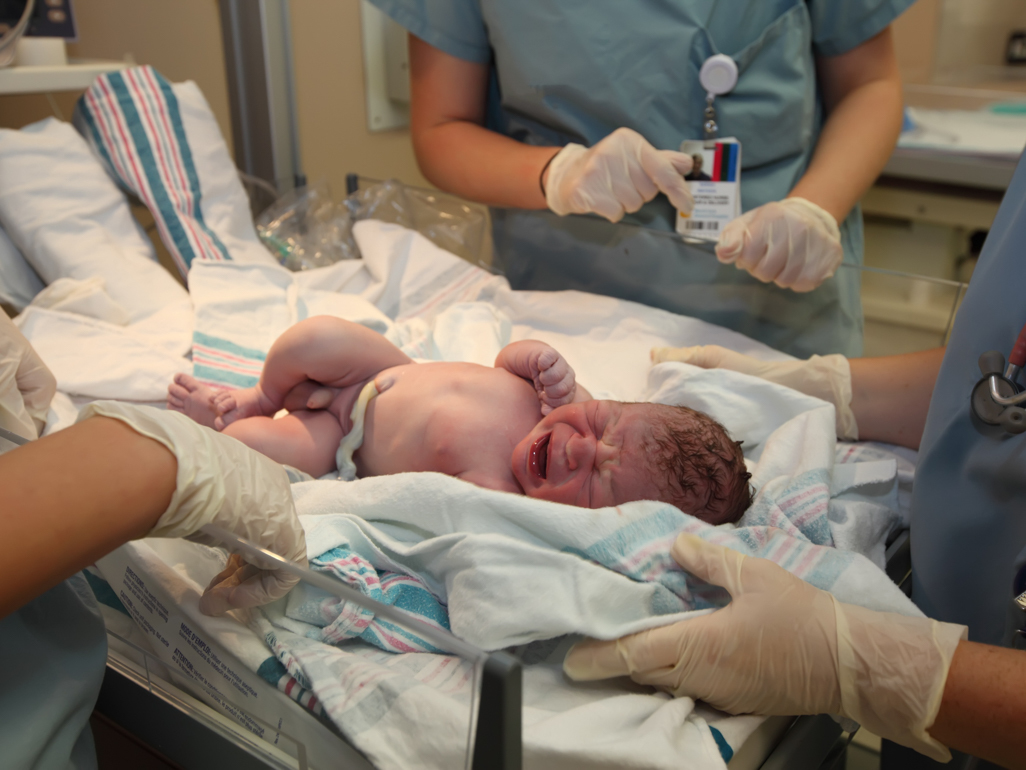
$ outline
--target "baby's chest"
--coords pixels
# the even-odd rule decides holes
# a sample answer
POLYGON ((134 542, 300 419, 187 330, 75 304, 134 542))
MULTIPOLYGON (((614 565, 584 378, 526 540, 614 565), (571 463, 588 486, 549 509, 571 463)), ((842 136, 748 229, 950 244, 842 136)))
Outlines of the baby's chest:
POLYGON ((439 472, 454 475, 475 471, 499 473, 508 470, 513 447, 533 428, 538 419, 533 401, 497 397, 496 393, 471 393, 459 388, 424 392, 409 390, 398 385, 377 397, 376 416, 382 430, 374 432, 383 445, 389 446, 394 458, 402 458, 408 469, 439 472))

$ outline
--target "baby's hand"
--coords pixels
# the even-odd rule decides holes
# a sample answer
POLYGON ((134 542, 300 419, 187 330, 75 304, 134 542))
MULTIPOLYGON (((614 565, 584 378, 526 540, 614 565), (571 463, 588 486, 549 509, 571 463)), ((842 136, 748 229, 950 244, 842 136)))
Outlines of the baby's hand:
POLYGON ((533 381, 541 403, 542 414, 547 415, 556 407, 573 402, 576 391, 575 373, 564 358, 551 347, 544 345, 532 353, 529 359, 533 381))
POLYGON ((253 387, 224 391, 213 396, 212 404, 216 417, 214 421, 214 426, 216 430, 220 431, 237 420, 255 416, 271 416, 278 411, 278 407, 265 395, 259 385, 253 387))

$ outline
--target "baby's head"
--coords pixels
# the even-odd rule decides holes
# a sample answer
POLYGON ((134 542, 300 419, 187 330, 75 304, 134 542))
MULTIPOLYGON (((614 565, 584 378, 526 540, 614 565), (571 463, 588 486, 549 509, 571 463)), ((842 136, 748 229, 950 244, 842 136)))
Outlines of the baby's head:
POLYGON ((561 406, 551 412, 513 449, 512 471, 528 496, 592 508, 611 506, 637 500, 657 500, 669 503, 713 525, 737 521, 751 503, 748 474, 739 443, 732 441, 722 426, 706 415, 686 407, 643 403, 630 404, 611 401, 591 401, 561 406))

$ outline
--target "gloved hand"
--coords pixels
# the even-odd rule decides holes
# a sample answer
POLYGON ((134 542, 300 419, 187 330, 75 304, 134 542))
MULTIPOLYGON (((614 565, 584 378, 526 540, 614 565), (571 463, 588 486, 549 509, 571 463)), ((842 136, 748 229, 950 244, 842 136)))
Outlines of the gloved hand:
POLYGON ((837 354, 822 356, 815 355, 805 361, 764 361, 715 345, 674 348, 664 347, 651 349, 652 363, 670 361, 682 362, 708 369, 723 368, 758 377, 793 389, 831 403, 835 406, 836 434, 841 439, 858 440, 858 427, 851 407, 852 387, 850 364, 844 356, 837 354))
POLYGON ((593 680, 628 674, 637 682, 657 686, 676 695, 701 699, 726 712, 767 715, 836 714, 853 719, 869 730, 942 761, 950 759, 950 751, 927 733, 939 710, 949 666, 959 641, 967 637, 966 627, 931 620, 877 612, 838 602, 833 596, 810 585, 768 560, 747 556, 684 533, 675 542, 672 555, 684 569, 707 582, 726 588, 733 599, 729 605, 712 613, 608 642, 584 641, 569 650, 563 669, 574 680, 593 680))
POLYGON ((687 154, 669 150, 657 150, 637 132, 627 128, 619 128, 590 148, 577 144, 567 144, 550 162, 545 189, 547 206, 560 217, 572 213, 597 213, 612 222, 618 222, 625 213, 635 212, 662 190, 676 208, 689 214, 693 208, 693 200, 684 176, 692 169, 692 158, 687 154))
POLYGON ((807 199, 795 197, 765 204, 744 214, 727 225, 723 230, 716 248, 716 255, 720 261, 746 270, 759 280, 799 292, 811 291, 835 273, 843 258, 838 222, 827 212, 807 199))
POLYGON ((26 439, 36 439, 44 427, 50 403, 56 391, 56 380, 30 344, 4 312, 0 310, 0 426, 26 439))
MULTIPOLYGON (((158 441, 174 454, 178 463, 176 490, 167 509, 150 532, 150 537, 181 537, 211 545, 221 545, 198 530, 206 524, 215 524, 290 560, 303 564, 307 562, 305 535, 296 515, 288 479, 283 467, 234 439, 199 425, 181 413, 111 401, 97 401, 85 407, 79 415, 78 421, 97 415, 118 419, 140 434, 158 441)), ((234 579, 225 581, 224 572, 208 587, 200 601, 200 610, 209 615, 220 615, 231 609, 261 605, 283 596, 299 581, 297 577, 248 565, 234 579)), ((233 572, 243 564, 237 560, 228 567, 233 572)))

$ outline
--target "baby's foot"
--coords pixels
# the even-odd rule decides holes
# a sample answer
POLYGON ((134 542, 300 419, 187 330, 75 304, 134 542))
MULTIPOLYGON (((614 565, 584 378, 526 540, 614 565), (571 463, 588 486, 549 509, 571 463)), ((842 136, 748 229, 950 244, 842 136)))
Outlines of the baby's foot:
POLYGON ((253 416, 272 416, 278 411, 278 407, 267 397, 258 385, 253 387, 220 392, 215 395, 212 402, 215 414, 214 427, 219 431, 236 421, 253 416))
POLYGON ((181 412, 198 423, 207 427, 214 428, 217 415, 213 402, 214 396, 220 392, 210 386, 201 383, 189 374, 180 373, 175 375, 173 383, 168 387, 167 405, 168 409, 181 412))

